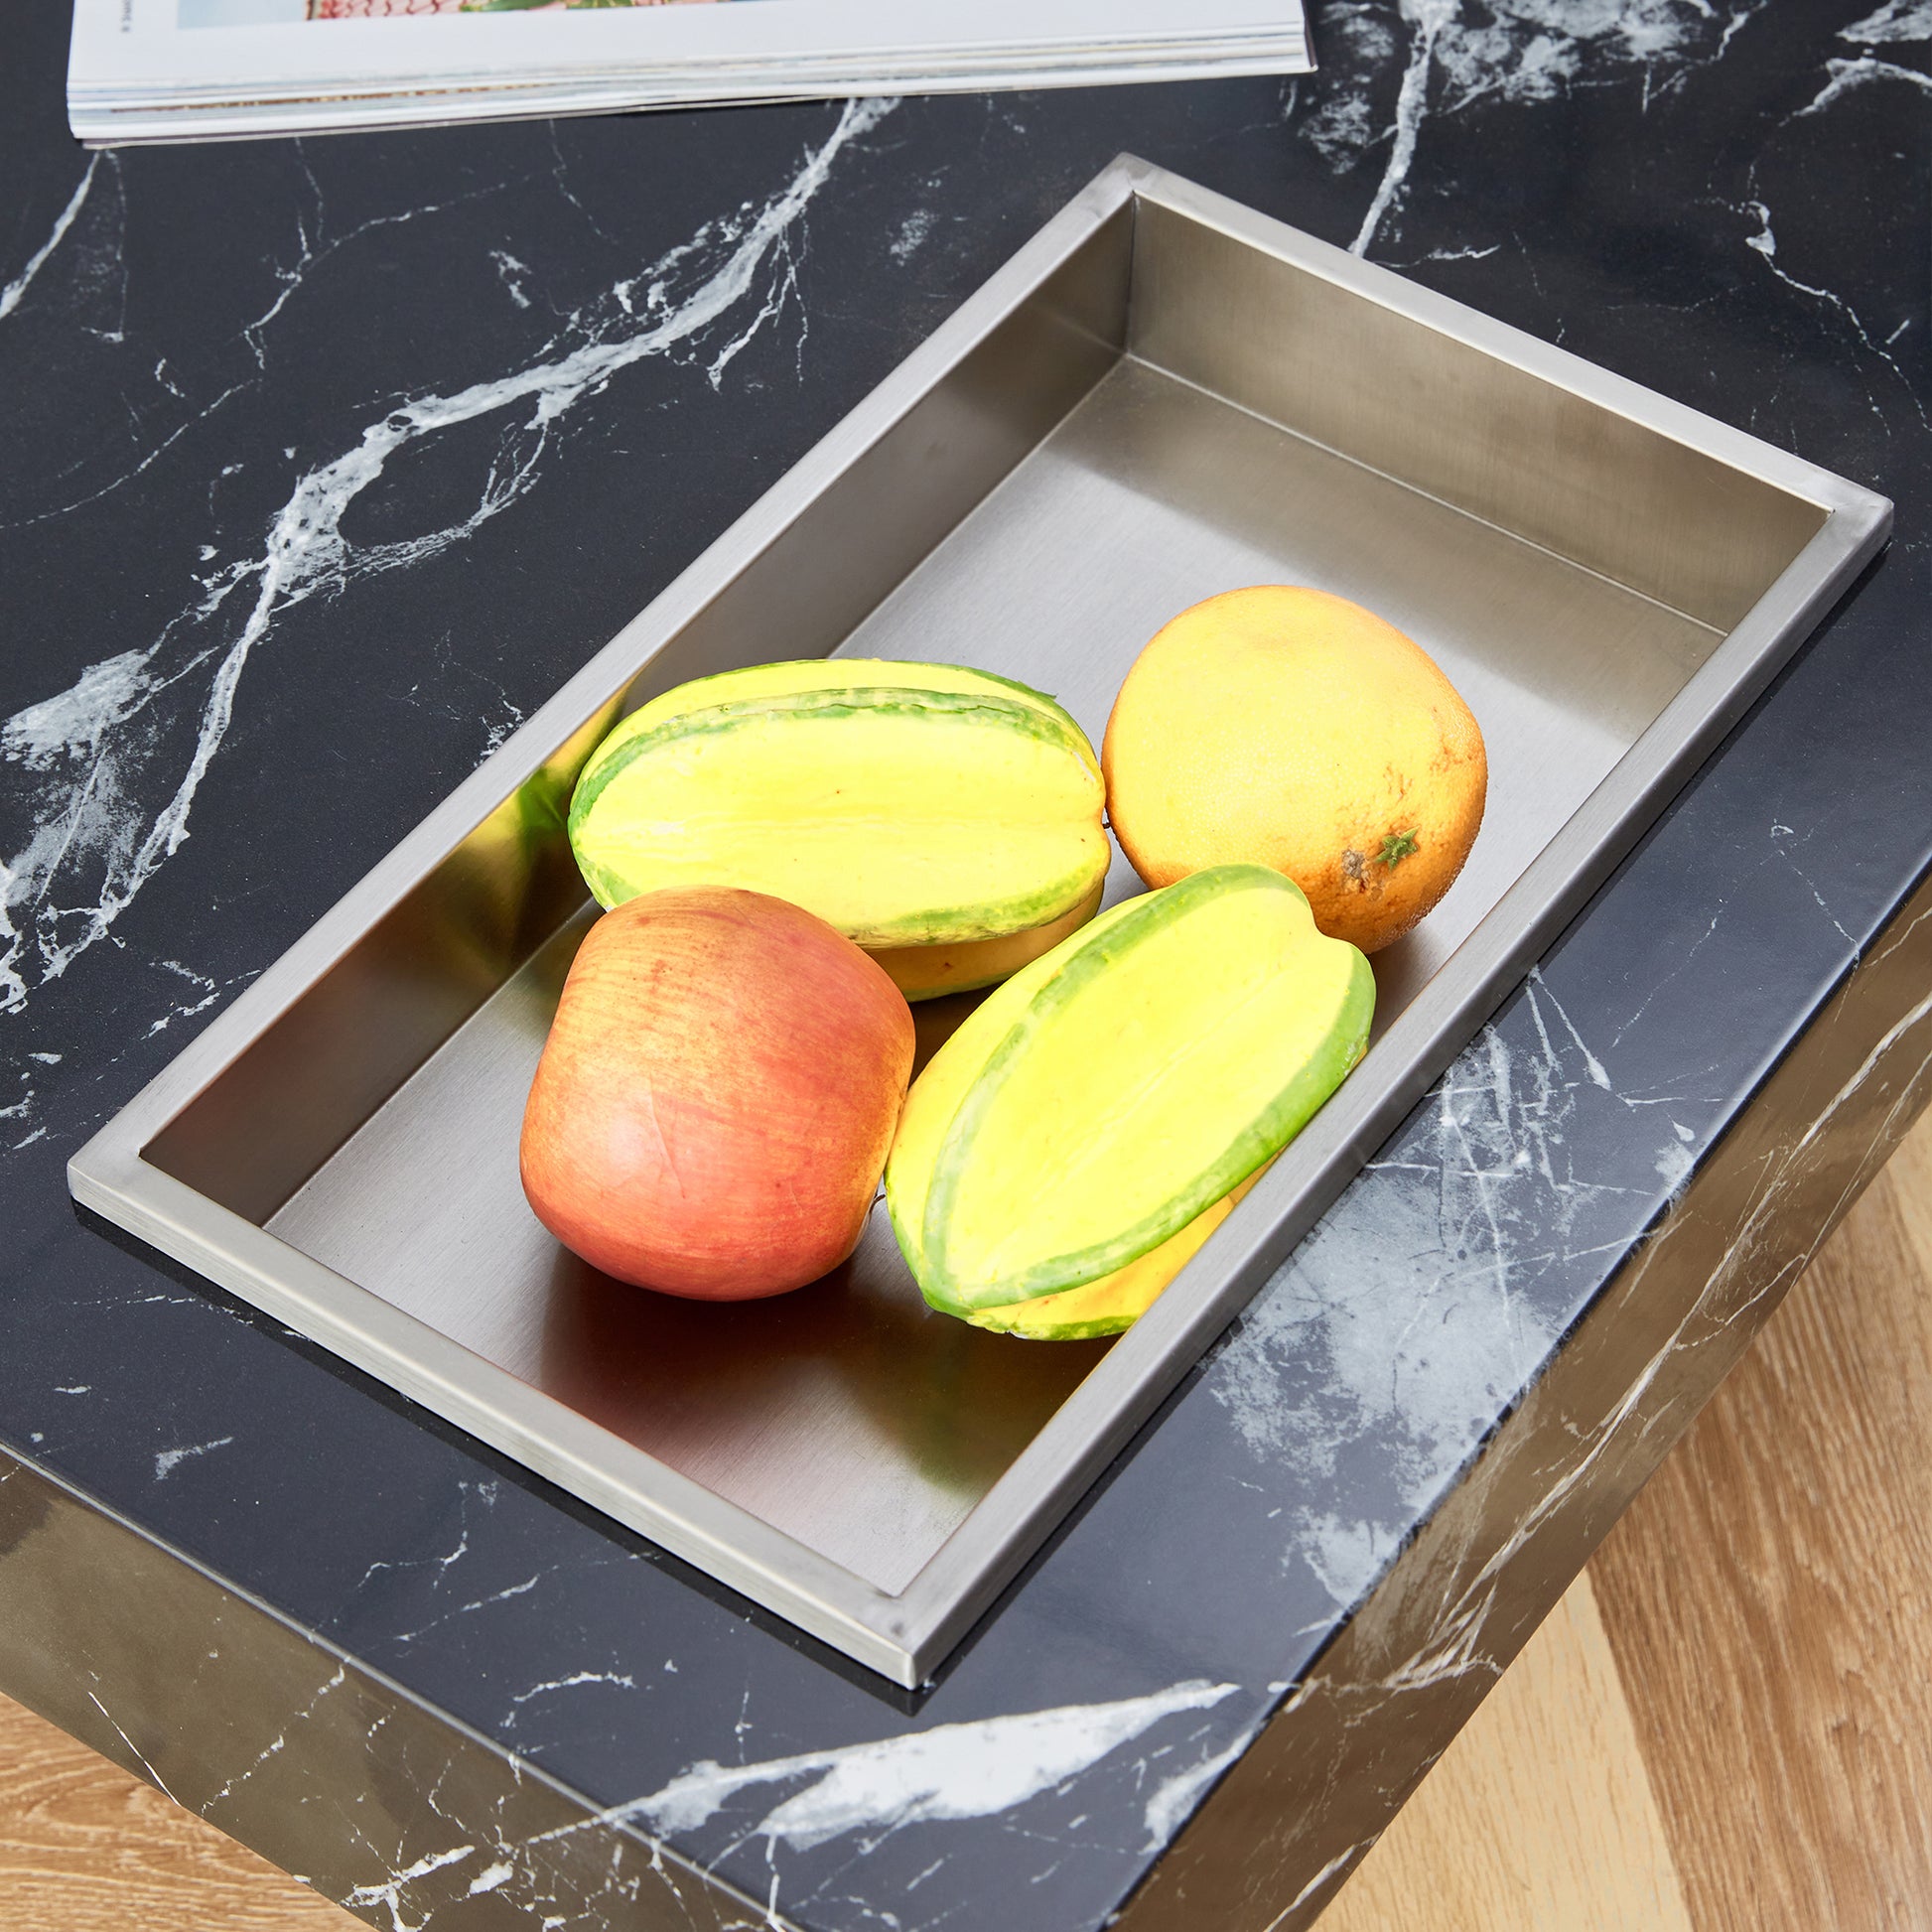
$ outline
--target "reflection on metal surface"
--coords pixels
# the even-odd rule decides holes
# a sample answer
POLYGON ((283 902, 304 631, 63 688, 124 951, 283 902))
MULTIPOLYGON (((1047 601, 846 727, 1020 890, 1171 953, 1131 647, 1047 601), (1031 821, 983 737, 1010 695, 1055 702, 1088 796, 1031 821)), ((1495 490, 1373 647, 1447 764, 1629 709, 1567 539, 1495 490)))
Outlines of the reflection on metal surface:
MULTIPOLYGON (((928 1311, 878 1206, 855 1256, 831 1276, 789 1296, 734 1306, 684 1303, 618 1284, 562 1251, 529 1210, 517 1178, 517 1144, 525 1095, 586 912, 536 955, 267 1223, 272 1232, 489 1362, 891 1593, 907 1585, 1107 1350, 1104 1342, 1029 1348, 928 1311)), ((965 995, 919 1009, 924 1040, 934 1046, 973 1004, 965 995)))
POLYGON ((903 1589, 1105 1351, 1105 1342, 1023 1349, 926 1309, 908 1280, 881 1208, 853 1260, 817 1285, 765 1304, 700 1305, 627 1291, 568 1256, 559 1257, 549 1287, 539 1380, 545 1391, 779 1528, 787 1529, 888 1591, 903 1589))
POLYGON ((427 878, 317 977, 309 994, 266 1027, 225 1071, 219 1086, 168 1123, 150 1145, 149 1159, 251 1221, 270 1215, 432 1050, 471 1015, 586 898, 564 832, 564 816, 577 774, 622 710, 614 698, 601 706, 451 850, 427 878))
MULTIPOLYGON (((1602 879, 1885 537, 1890 506, 1853 485, 1142 163, 1114 164, 74 1159, 79 1198, 852 1656, 910 1685, 943 1656, 1602 879), (924 1313, 880 1224, 847 1270, 780 1305, 691 1311, 620 1294, 563 1260, 520 1197, 515 1126, 564 968, 592 910, 571 866, 557 808, 596 737, 626 706, 701 672, 827 652, 968 661, 1055 692, 1097 740, 1121 676, 1158 625, 1209 593, 1262 581, 1308 582, 1356 598, 1410 633, 1441 661, 1483 723, 1492 771, 1488 816, 1468 868, 1422 929, 1378 959, 1378 1038, 1367 1059, 1143 1320, 1105 1349, 986 1338, 924 1313)), ((921 1014, 922 1051, 969 1003, 921 1014)), ((1117 861, 1110 896, 1138 890, 1117 861)))

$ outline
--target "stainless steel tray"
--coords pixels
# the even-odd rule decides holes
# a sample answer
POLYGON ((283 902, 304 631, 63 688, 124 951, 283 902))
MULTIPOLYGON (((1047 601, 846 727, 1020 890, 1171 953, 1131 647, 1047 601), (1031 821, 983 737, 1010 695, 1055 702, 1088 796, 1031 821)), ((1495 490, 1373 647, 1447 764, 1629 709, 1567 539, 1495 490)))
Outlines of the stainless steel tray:
MULTIPOLYGON (((1125 157, 1109 168, 73 1159, 75 1197, 827 1642, 906 1685, 919 1683, 1355 1173, 1885 538, 1884 499, 1164 172, 1125 157), (561 830, 561 809, 588 750, 624 708, 697 673, 823 652, 970 661, 1057 693, 1098 741, 1118 682, 1143 641, 1175 611, 1220 589, 1266 581, 1322 585, 1381 612, 1442 661, 1483 724, 1493 770, 1488 816, 1464 876, 1420 931, 1378 959, 1379 1035, 1366 1060, 1147 1316, 1113 1345, 1019 1343, 925 1312, 880 1215, 843 1271, 781 1302, 704 1309, 620 1290, 559 1251, 522 1201, 515 1153, 522 1101, 562 976, 590 913, 561 830)), ((953 1001, 920 1013, 928 1043, 959 1016, 953 1001)))

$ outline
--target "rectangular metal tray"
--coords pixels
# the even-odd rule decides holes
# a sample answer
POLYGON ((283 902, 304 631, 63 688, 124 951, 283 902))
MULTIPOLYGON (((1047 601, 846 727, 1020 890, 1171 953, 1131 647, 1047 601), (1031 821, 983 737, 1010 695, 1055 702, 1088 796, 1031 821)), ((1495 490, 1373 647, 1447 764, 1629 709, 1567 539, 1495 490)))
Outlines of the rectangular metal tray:
MULTIPOLYGON (((1116 161, 72 1160, 78 1199, 796 1624, 905 1685, 921 1681, 1380 1144, 1885 538, 1884 499, 1156 168, 1116 161), (1378 958, 1378 1037, 1365 1061, 1152 1311, 1112 1345, 1018 1343, 925 1311, 878 1212, 857 1257, 833 1278, 775 1303, 702 1308, 618 1289, 562 1252, 528 1212, 516 1176, 519 1113, 564 970, 592 912, 561 833, 561 810, 589 749, 624 710, 688 677, 772 658, 837 653, 972 662, 1057 693, 1097 742, 1128 663, 1167 618, 1213 592, 1259 581, 1315 584, 1368 605, 1425 645, 1472 704, 1492 759, 1488 816, 1462 879, 1419 931, 1378 958)), ((963 1011, 955 1000, 920 1011, 928 1047, 963 1011)), ((1139 889, 1119 861, 1110 896, 1139 889)))

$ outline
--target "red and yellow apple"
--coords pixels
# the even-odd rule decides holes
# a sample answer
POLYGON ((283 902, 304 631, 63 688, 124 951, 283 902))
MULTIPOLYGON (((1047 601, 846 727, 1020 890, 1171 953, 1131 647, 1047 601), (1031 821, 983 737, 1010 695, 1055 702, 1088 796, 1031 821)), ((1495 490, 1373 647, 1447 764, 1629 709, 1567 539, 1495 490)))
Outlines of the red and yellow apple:
POLYGON ((736 1301, 781 1294, 819 1278, 853 1252, 874 1199, 907 1087, 915 1035, 909 1008, 883 968, 823 920, 791 903, 747 890, 705 887, 650 892, 606 913, 586 936, 567 980, 526 1107, 520 1146, 522 1184, 536 1215, 563 1244, 607 1274, 642 1287, 697 1300, 736 1301))

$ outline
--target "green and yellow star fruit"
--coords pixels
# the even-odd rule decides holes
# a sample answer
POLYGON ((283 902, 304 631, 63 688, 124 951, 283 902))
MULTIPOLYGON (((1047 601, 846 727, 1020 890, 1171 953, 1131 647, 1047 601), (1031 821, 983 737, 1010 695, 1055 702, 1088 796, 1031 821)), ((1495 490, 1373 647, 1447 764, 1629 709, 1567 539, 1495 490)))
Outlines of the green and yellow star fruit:
POLYGON ((1042 1339, 1107 1334, 1128 1327, 1194 1254, 1237 1199, 1336 1088, 1366 1050, 1375 981, 1356 947, 1318 932, 1305 894, 1281 874, 1254 864, 1210 868, 1109 910, 1010 977, 958 1029, 912 1085, 886 1173, 887 1203, 903 1256, 930 1306, 981 1326, 1042 1339))
POLYGON ((606 908, 667 886, 738 887, 785 899, 812 912, 879 958, 909 999, 991 985, 1066 938, 1096 909, 1109 860, 1102 779, 1094 751, 1075 721, 1047 696, 986 672, 949 665, 842 658, 757 666, 688 682, 642 706, 598 746, 578 782, 569 813, 569 837, 587 884, 606 908))

